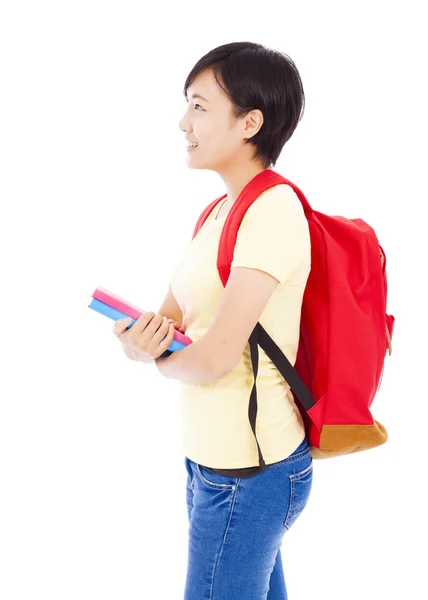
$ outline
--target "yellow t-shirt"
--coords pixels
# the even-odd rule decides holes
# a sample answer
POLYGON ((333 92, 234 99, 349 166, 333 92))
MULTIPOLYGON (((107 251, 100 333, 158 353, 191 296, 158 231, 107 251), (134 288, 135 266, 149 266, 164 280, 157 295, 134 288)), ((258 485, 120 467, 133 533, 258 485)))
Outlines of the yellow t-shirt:
MULTIPOLYGON (((295 192, 289 185, 280 184, 262 193, 246 212, 238 232, 232 267, 245 267, 259 269, 276 277, 279 283, 268 302, 259 321, 294 366, 296 358, 299 336, 302 299, 311 264, 311 252, 309 228, 302 206, 295 192)), ((180 381, 181 440, 185 456, 198 463, 212 468, 227 469, 250 467, 259 465, 257 446, 248 416, 249 400, 254 381, 248 342, 238 365, 226 376, 210 384, 196 385, 180 381)), ((219 239, 227 215, 215 218, 226 198, 214 209, 186 250, 183 259, 174 269, 171 280, 172 291, 181 309, 186 333, 193 341, 201 340, 215 318, 224 288, 216 267, 219 239)), ((266 464, 277 462, 289 456, 305 438, 304 424, 287 383, 259 345, 259 369, 257 377, 257 404, 256 435, 266 464)))

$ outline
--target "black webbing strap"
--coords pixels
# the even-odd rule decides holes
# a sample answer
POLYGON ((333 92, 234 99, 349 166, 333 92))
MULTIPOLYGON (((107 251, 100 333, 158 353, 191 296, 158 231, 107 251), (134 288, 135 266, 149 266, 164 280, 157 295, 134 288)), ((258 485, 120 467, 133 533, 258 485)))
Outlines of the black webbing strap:
POLYGON ((254 382, 250 397, 249 408, 249 416, 250 424, 257 444, 260 466, 263 471, 266 467, 256 435, 257 399, 257 393, 256 382, 258 371, 259 357, 258 344, 274 364, 286 381, 301 403, 305 410, 309 410, 315 403, 311 393, 285 355, 261 325, 258 322, 249 339, 250 351, 254 377, 254 382))

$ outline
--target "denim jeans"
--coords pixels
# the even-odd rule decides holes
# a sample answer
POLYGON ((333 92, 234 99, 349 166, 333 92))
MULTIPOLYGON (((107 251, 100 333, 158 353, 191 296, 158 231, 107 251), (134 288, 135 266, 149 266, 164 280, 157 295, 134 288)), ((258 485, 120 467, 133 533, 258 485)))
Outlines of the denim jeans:
POLYGON ((284 534, 293 524, 306 506, 312 486, 313 468, 309 445, 306 438, 289 457, 271 466, 265 471, 248 478, 234 478, 214 473, 185 457, 185 465, 187 472, 187 504, 189 520, 188 561, 184 600, 288 600, 280 550, 284 534))

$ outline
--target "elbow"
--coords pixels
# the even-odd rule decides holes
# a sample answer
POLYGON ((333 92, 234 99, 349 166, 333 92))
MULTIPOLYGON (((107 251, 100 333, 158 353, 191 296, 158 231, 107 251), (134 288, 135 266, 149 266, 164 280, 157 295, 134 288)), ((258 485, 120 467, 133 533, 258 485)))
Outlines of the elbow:
POLYGON ((231 373, 234 369, 239 361, 239 359, 233 361, 223 353, 223 356, 220 355, 215 363, 212 368, 213 376, 215 376, 216 380, 221 379, 225 377, 231 373))
POLYGON ((213 383, 224 377, 227 374, 222 364, 217 361, 209 360, 205 369, 208 377, 211 383, 213 383))
POLYGON ((224 377, 229 374, 231 370, 225 362, 223 357, 219 353, 215 352, 210 352, 207 356, 206 366, 206 370, 211 381, 213 383, 224 377))
POLYGON ((219 346, 218 344, 210 342, 208 339, 204 339, 197 343, 201 344, 199 350, 205 357, 204 361, 208 375, 211 379, 214 382, 229 375, 239 362, 240 357, 236 358, 231 356, 230 352, 225 351, 224 345, 219 346))

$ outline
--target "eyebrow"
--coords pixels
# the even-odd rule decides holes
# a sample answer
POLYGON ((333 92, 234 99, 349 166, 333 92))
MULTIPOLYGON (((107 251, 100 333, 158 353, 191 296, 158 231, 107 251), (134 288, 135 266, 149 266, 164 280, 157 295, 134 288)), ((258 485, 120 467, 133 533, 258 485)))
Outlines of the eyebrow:
POLYGON ((202 96, 198 94, 192 94, 191 97, 191 99, 199 98, 200 99, 208 103, 209 103, 209 100, 208 100, 202 96))

